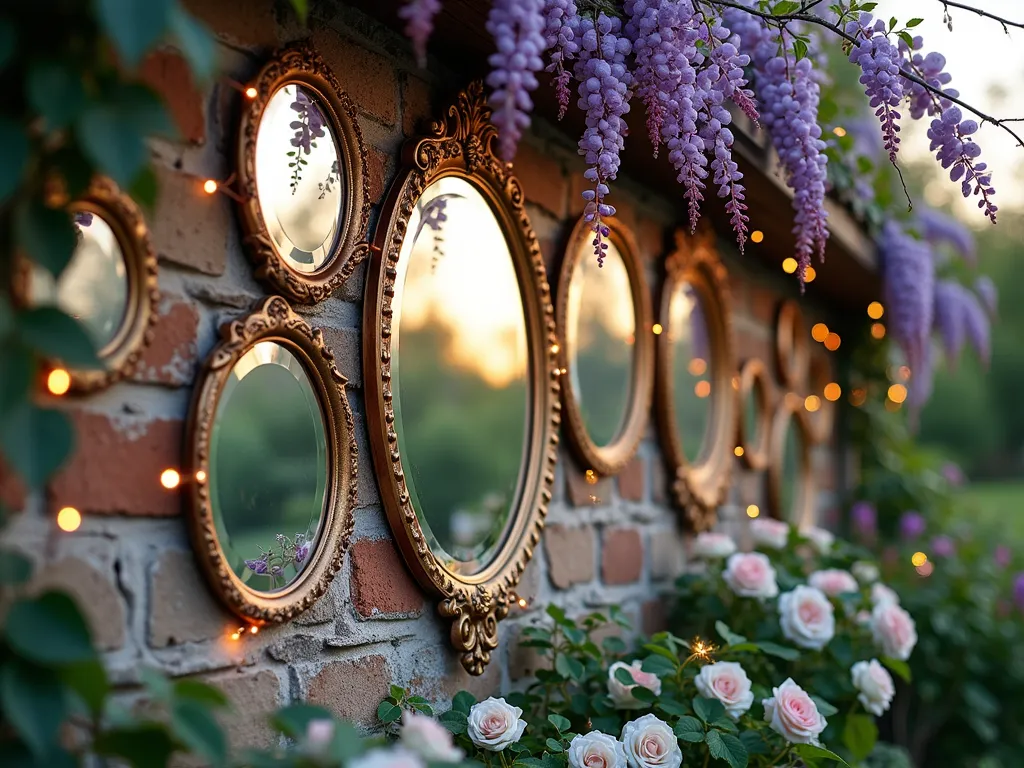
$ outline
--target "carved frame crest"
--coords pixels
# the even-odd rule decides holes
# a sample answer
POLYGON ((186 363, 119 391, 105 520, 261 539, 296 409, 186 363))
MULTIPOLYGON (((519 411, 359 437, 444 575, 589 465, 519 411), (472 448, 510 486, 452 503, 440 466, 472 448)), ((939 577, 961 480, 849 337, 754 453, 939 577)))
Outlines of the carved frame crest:
MULTIPOLYGON (((497 132, 491 122, 482 83, 476 81, 462 91, 444 119, 433 122, 428 136, 408 142, 403 149, 403 166, 386 199, 373 246, 364 301, 363 356, 370 441, 385 510, 398 545, 411 572, 425 589, 439 597, 439 613, 452 622, 450 638, 467 672, 481 675, 498 645, 497 625, 515 600, 515 589, 540 540, 554 481, 560 419, 559 382, 556 352, 557 336, 549 287, 539 245, 527 216, 523 191, 511 168, 497 157, 493 146, 497 132), (474 575, 453 572, 431 550, 408 493, 392 397, 391 362, 396 266, 413 209, 428 185, 448 175, 465 179, 486 199, 507 237, 522 296, 527 329, 530 388, 529 438, 521 472, 521 485, 502 547, 488 565, 474 575)), ((487 290, 487 286, 469 286, 466 290, 487 290)))
POLYGON ((241 198, 239 203, 246 250, 256 269, 256 277, 295 302, 309 304, 320 302, 336 291, 368 255, 368 246, 364 240, 371 204, 367 176, 368 159, 357 117, 357 109, 330 68, 308 42, 304 41, 281 50, 261 70, 252 86, 256 91, 256 96, 244 104, 237 150, 238 175, 241 198), (256 155, 258 130, 267 105, 278 89, 295 83, 313 92, 334 136, 343 168, 344 202, 338 236, 332 252, 321 269, 312 273, 302 273, 290 267, 278 252, 268 231, 257 193, 256 155))
POLYGON ((568 316, 571 281, 582 259, 593 257, 591 225, 581 219, 574 228, 565 251, 559 278, 556 308, 559 343, 559 364, 566 372, 562 378, 562 394, 570 445, 583 463, 601 476, 616 475, 634 456, 643 437, 648 421, 653 397, 655 338, 652 332, 652 308, 648 285, 635 239, 627 227, 615 218, 604 219, 610 230, 609 238, 622 257, 628 276, 635 326, 632 367, 629 396, 620 432, 609 445, 598 446, 590 436, 573 383, 571 368, 572 353, 568 343, 568 316))
POLYGON ((356 502, 358 465, 353 416, 345 389, 347 378, 340 372, 319 328, 313 328, 291 309, 284 297, 274 296, 259 301, 248 315, 223 325, 219 342, 209 354, 194 390, 188 424, 183 465, 188 488, 188 527, 196 556, 213 592, 226 606, 243 619, 259 625, 287 622, 306 610, 325 593, 341 564, 352 535, 356 502), (301 361, 321 405, 328 451, 328 472, 324 516, 318 542, 300 576, 283 590, 271 593, 256 591, 244 584, 233 571, 218 540, 210 494, 210 442, 217 406, 230 374, 239 358, 258 342, 273 341, 285 346, 301 361))
POLYGON ((730 291, 727 272, 717 253, 712 232, 705 230, 693 237, 677 230, 675 248, 666 259, 666 274, 660 301, 659 320, 663 330, 657 337, 655 405, 663 454, 672 478, 672 496, 690 530, 697 532, 711 528, 717 520, 717 507, 725 501, 733 465, 738 407, 737 389, 732 385, 735 370, 730 291), (711 421, 706 430, 704 444, 698 459, 693 462, 687 459, 676 425, 675 384, 672 376, 674 351, 671 337, 670 310, 673 295, 685 284, 691 284, 700 295, 708 330, 712 400, 711 421))

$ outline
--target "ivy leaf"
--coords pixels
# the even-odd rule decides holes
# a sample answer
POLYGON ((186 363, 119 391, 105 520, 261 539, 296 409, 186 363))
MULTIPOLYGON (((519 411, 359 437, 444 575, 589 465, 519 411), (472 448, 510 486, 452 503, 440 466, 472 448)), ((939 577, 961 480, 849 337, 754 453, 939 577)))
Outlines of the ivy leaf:
POLYGON ((406 695, 406 690, 400 686, 395 685, 391 685, 389 691, 390 697, 396 704, 404 699, 406 695))
POLYGON ((386 700, 378 704, 377 712, 377 716, 380 721, 385 724, 389 724, 398 720, 402 714, 402 708, 386 700))
POLYGON ((227 760, 227 743, 225 735, 208 707, 194 700, 184 699, 176 702, 172 709, 172 722, 175 733, 196 754, 205 757, 213 766, 224 765, 227 760))
POLYGON ((24 480, 31 489, 41 489, 49 477, 58 470, 71 453, 74 442, 73 428, 67 416, 60 411, 43 409, 29 403, 24 403, 5 419, 0 432, 0 449, 10 465, 24 480))
POLYGON ((102 714, 110 688, 105 668, 100 660, 96 659, 69 665, 61 669, 59 674, 64 684, 74 692, 94 716, 98 716, 102 714))
POLYGON ((62 362, 71 366, 91 368, 98 367, 100 363, 94 343, 80 323, 54 305, 37 307, 19 312, 16 317, 17 329, 22 341, 37 351, 41 356, 62 362))
POLYGON ((827 718, 837 714, 839 710, 834 706, 825 700, 817 696, 810 696, 816 705, 818 710, 821 715, 827 718))
POLYGON ((4 631, 8 641, 13 649, 24 658, 41 664, 59 665, 91 660, 95 656, 86 622, 72 598, 65 593, 50 591, 36 597, 19 600, 11 608, 7 616, 4 631))
POLYGON ((17 189, 20 184, 24 171, 30 155, 30 148, 28 140, 21 126, 13 120, 6 118, 0 118, 0 203, 5 202, 17 189))
POLYGON ((47 764, 46 757, 56 745, 57 735, 65 715, 65 705, 62 688, 58 678, 52 670, 26 663, 15 657, 10 657, 0 669, 0 698, 5 716, 25 742, 41 764, 47 764))
POLYGON ((718 700, 699 697, 693 698, 693 705, 694 711, 698 717, 706 723, 713 722, 717 720, 725 715, 725 709, 722 703, 718 700))
POLYGON ((31 107, 45 119, 47 129, 51 130, 63 128, 73 122, 84 107, 86 96, 81 75, 54 61, 36 61, 31 65, 26 78, 26 90, 31 107))
POLYGON ((678 721, 673 729, 676 736, 683 741, 693 743, 698 743, 705 740, 705 730, 700 721, 693 717, 689 716, 683 716, 678 721))
POLYGON ((706 741, 711 755, 716 758, 724 760, 733 768, 745 768, 748 762, 748 752, 740 739, 730 734, 723 734, 713 730, 708 732, 706 741))
POLYGON ((560 733, 565 733, 571 728, 571 722, 566 718, 557 714, 550 714, 547 719, 556 729, 560 733))
POLYGON ((77 244, 76 234, 71 219, 65 211, 49 208, 36 201, 30 201, 18 207, 15 214, 15 230, 18 244, 22 247, 29 257, 51 273, 54 277, 58 277, 71 260, 77 244))
POLYGON ((760 649, 763 653, 790 661, 796 661, 800 656, 800 652, 795 649, 790 648, 768 641, 764 641, 757 644, 760 649))
POLYGON ((194 73, 201 79, 206 80, 214 74, 216 67, 216 45, 213 37, 207 28, 193 17, 178 3, 173 3, 169 20, 170 29, 194 73))
POLYGON ((732 632, 730 628, 723 621, 716 621, 715 628, 718 633, 728 645, 736 645, 748 642, 747 638, 739 634, 732 632))
POLYGON ((847 716, 843 734, 843 743, 850 751, 857 763, 862 761, 873 751, 878 735, 878 729, 872 716, 864 714, 852 714, 847 716))
POLYGON ((881 658, 881 662, 893 672, 896 674, 908 684, 912 682, 912 674, 909 666, 906 662, 890 657, 885 656, 881 658))
POLYGON ((825 748, 808 744, 795 744, 793 747, 794 752, 803 757, 810 759, 829 759, 837 762, 844 766, 848 766, 845 760, 833 752, 825 748))
POLYGON ((147 50, 161 38, 167 28, 170 18, 173 0, 148 0, 141 2, 134 0, 97 0, 96 7, 98 18, 104 30, 111 38, 118 52, 128 66, 134 68, 142 59, 147 50))

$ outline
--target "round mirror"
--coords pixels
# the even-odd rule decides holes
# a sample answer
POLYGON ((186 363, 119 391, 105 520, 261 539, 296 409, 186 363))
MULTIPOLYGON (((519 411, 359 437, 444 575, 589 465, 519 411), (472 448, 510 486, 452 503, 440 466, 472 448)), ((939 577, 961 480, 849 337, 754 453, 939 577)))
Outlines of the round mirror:
POLYGON ((211 352, 195 391, 189 422, 190 465, 184 469, 191 500, 190 529, 196 554, 215 592, 232 610, 249 620, 261 623, 286 621, 305 610, 324 593, 340 564, 352 532, 355 498, 356 450, 351 415, 342 377, 321 334, 292 311, 282 296, 265 299, 250 315, 224 326, 220 343, 211 352))
POLYGON ((772 453, 768 476, 769 502, 772 515, 798 526, 811 525, 814 519, 812 486, 813 480, 810 449, 811 439, 809 423, 801 398, 790 392, 776 415, 773 424, 772 453))
POLYGON ((310 552, 317 546, 326 498, 328 463, 324 417, 309 375, 294 353, 277 341, 257 342, 237 360, 229 374, 216 409, 211 436, 209 480, 213 517, 227 563, 246 586, 258 592, 274 592, 291 584, 310 561, 310 552))
POLYGON ((366 156, 355 108, 325 62, 304 42, 282 52, 266 64, 247 93, 252 96, 242 113, 238 174, 241 194, 237 196, 246 233, 245 244, 257 268, 256 276, 297 302, 312 303, 328 298, 367 254, 367 245, 362 242, 369 215, 368 181, 365 173, 366 156))
POLYGON ((604 476, 616 474, 635 454, 647 423, 653 385, 653 360, 654 338, 651 332, 651 312, 647 286, 632 236, 621 224, 610 218, 603 265, 596 260, 590 223, 581 220, 572 234, 562 266, 559 284, 558 315, 563 391, 571 443, 586 468, 604 476))
POLYGON ((704 310, 699 292, 693 285, 684 282, 677 285, 671 297, 669 308, 668 343, 672 344, 675 427, 680 437, 684 456, 687 462, 696 464, 707 444, 706 438, 716 395, 712 381, 711 352, 704 310))
POLYGON ((342 220, 344 197, 344 160, 338 148, 333 129, 325 116, 317 95, 301 84, 291 83, 281 87, 271 96, 259 125, 256 144, 256 171, 259 202, 268 231, 278 252, 287 265, 298 272, 308 274, 321 270, 332 254, 342 220))
POLYGON ((429 185, 414 207, 400 253, 395 287, 392 350, 392 383, 396 425, 410 498, 431 548, 454 571, 473 573, 489 563, 502 539, 510 511, 516 502, 528 432, 529 381, 526 323, 518 278, 502 228, 484 197, 465 179, 449 175, 429 185))

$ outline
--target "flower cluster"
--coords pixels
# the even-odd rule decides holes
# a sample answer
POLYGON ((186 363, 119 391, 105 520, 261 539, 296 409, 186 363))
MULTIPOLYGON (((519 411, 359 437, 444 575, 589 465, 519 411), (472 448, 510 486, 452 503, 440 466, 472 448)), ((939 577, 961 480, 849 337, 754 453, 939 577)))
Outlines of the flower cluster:
POLYGON ((312 544, 311 540, 305 533, 297 533, 293 539, 281 534, 275 536, 277 547, 272 547, 267 550, 260 547, 260 557, 253 559, 245 559, 244 563, 247 569, 256 575, 269 576, 275 585, 285 576, 285 569, 293 566, 296 573, 303 568, 308 560, 312 544))

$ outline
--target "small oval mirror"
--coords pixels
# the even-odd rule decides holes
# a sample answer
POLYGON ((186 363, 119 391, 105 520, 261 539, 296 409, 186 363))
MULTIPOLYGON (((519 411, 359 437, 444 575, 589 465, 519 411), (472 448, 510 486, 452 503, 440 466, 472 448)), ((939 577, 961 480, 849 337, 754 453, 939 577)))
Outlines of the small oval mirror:
POLYGON ((680 282, 673 293, 669 309, 669 341, 672 347, 675 413, 676 426, 686 460, 691 463, 699 461, 706 445, 716 394, 713 390, 712 375, 714 371, 705 311, 699 290, 687 282, 680 282))

